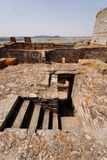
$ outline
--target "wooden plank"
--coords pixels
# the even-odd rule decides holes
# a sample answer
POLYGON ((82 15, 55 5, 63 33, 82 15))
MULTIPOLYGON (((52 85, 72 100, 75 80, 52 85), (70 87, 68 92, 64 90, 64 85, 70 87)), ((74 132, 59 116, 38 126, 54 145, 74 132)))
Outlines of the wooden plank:
POLYGON ((37 126, 38 120, 41 107, 40 105, 35 105, 35 106, 32 117, 29 128, 32 129, 30 128, 35 129, 37 128, 37 126))
POLYGON ((53 130, 58 130, 58 114, 54 113, 53 114, 53 130))
POLYGON ((48 129, 49 121, 49 110, 46 110, 44 115, 43 126, 42 128, 44 129, 48 129))
POLYGON ((29 105, 29 101, 27 100, 25 100, 22 105, 16 118, 12 126, 12 128, 20 128, 20 126, 21 124, 27 109, 28 105, 29 105))

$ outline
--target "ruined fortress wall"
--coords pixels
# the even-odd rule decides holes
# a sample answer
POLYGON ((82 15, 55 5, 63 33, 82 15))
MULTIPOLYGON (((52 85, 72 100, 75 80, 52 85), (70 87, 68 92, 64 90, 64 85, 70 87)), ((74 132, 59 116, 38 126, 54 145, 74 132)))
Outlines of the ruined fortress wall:
POLYGON ((47 43, 27 43, 17 42, 19 43, 14 43, 6 44, 5 47, 7 49, 17 49, 32 50, 41 50, 48 49, 63 48, 69 48, 67 49, 71 48, 71 44, 61 44, 47 43))
MULTIPOLYGON (((20 63, 39 63, 44 62, 46 61, 47 63, 54 62, 62 63, 62 59, 65 58, 65 62, 68 63, 77 63, 79 59, 99 59, 105 62, 107 62, 107 48, 102 47, 100 48, 87 48, 73 49, 64 48, 66 49, 61 48, 61 49, 42 50, 38 50, 24 49, 20 48, 16 49, 17 47, 15 45, 17 44, 14 44, 14 45, 15 49, 8 48, 6 47, 0 49, 0 58, 4 58, 8 57, 17 58, 17 62, 20 63)), ((28 47, 26 44, 22 44, 20 45, 25 45, 25 49, 26 48, 32 47, 30 46, 34 44, 28 44, 28 47)))
POLYGON ((94 28, 93 35, 91 43, 96 44, 103 45, 107 45, 107 8, 104 9, 97 13, 96 18, 96 20, 94 28))
POLYGON ((55 62, 61 63, 62 62, 62 58, 65 57, 66 63, 73 63, 78 62, 78 60, 81 56, 81 52, 78 52, 74 49, 57 49, 50 51, 46 52, 46 61, 48 62, 52 62, 50 61, 55 62))
POLYGON ((46 60, 47 62, 51 62, 51 61, 60 63, 62 62, 62 58, 65 57, 66 64, 67 63, 77 63, 78 61, 78 59, 99 59, 105 62, 107 62, 107 48, 83 48, 79 49, 58 49, 46 52, 46 60))
POLYGON ((47 49, 51 49, 55 48, 54 44, 50 43, 27 43, 17 42, 19 43, 14 43, 5 45, 5 48, 8 49, 19 49, 30 50, 34 50, 47 49))
POLYGON ((39 52, 35 51, 21 50, 4 50, 6 49, 0 51, 0 58, 7 58, 8 57, 17 58, 17 63, 38 63, 42 62, 42 54, 39 52))

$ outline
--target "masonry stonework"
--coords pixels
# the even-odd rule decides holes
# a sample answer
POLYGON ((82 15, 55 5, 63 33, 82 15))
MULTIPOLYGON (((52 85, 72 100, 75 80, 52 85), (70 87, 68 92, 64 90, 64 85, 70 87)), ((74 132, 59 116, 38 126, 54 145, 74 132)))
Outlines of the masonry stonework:
POLYGON ((96 20, 94 28, 93 35, 91 43, 93 44, 106 45, 107 45, 107 8, 104 9, 98 12, 96 16, 96 20))

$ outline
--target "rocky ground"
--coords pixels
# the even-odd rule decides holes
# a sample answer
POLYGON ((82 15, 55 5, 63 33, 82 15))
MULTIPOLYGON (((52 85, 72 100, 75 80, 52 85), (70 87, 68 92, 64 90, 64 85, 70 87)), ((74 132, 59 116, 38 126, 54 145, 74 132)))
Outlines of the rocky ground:
POLYGON ((2 70, 0 70, 0 97, 1 99, 5 97, 10 94, 14 94, 22 96, 29 96, 33 94, 35 97, 38 90, 39 88, 40 90, 40 85, 38 89, 38 84, 43 80, 45 79, 46 73, 47 72, 45 72, 47 68, 46 67, 41 65, 41 69, 40 70, 40 65, 25 64, 21 65, 20 64, 16 66, 13 66, 15 67, 10 66, 2 70))
POLYGON ((18 64, 20 65, 12 66, 8 66, 8 67, 1 70, 0 71, 0 99, 6 98, 7 95, 12 94, 18 95, 26 97, 30 96, 31 97, 35 97, 38 95, 39 97, 39 91, 44 91, 49 85, 49 75, 52 73, 54 73, 59 70, 63 72, 64 70, 69 72, 70 69, 71 71, 72 72, 77 73, 81 71, 83 67, 79 68, 80 66, 75 64, 71 65, 67 64, 64 66, 60 64, 52 64, 54 65, 48 64, 18 64))
POLYGON ((0 133, 0 159, 3 160, 54 160, 91 160, 89 159, 96 160, 106 160, 107 158, 107 146, 105 146, 98 142, 96 142, 94 138, 86 133, 82 132, 77 134, 73 131, 63 132, 65 131, 39 131, 35 133, 29 130, 7 130, 3 133, 0 133))

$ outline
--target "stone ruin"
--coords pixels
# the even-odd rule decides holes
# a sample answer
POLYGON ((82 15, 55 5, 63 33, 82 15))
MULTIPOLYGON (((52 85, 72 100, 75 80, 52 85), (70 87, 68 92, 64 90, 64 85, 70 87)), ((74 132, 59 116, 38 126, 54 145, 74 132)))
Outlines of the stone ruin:
POLYGON ((4 159, 15 160, 13 159, 24 160, 65 160, 69 159, 76 160, 86 160, 90 159, 103 160, 107 160, 107 92, 107 53, 107 49, 103 47, 91 48, 82 48, 76 49, 72 48, 70 44, 39 43, 32 43, 29 38, 24 42, 11 42, 0 48, 0 122, 0 156, 2 160, 4 159))
POLYGON ((107 45, 107 8, 105 8, 101 10, 97 13, 96 18, 96 20, 94 28, 93 35, 91 43, 93 44, 102 45, 107 45))

